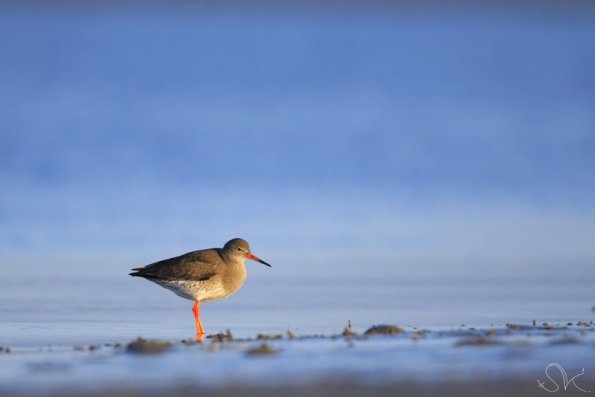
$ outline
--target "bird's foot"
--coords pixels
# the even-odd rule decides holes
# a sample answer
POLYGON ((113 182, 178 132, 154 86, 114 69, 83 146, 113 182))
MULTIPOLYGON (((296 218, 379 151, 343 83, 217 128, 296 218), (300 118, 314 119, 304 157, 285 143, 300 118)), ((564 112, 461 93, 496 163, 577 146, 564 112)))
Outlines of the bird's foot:
POLYGON ((195 341, 196 343, 200 343, 203 342, 205 335, 204 333, 197 333, 195 337, 195 341))

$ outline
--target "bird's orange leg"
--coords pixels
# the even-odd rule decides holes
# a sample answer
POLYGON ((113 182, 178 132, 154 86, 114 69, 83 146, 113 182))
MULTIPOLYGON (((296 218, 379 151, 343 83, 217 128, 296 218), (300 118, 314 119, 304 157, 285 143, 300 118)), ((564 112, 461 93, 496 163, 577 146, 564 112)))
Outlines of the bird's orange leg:
POLYGON ((202 323, 200 319, 200 300, 196 300, 195 302, 192 310, 195 318, 196 326, 197 333, 195 338, 196 342, 202 342, 204 338, 205 333, 204 330, 202 323))

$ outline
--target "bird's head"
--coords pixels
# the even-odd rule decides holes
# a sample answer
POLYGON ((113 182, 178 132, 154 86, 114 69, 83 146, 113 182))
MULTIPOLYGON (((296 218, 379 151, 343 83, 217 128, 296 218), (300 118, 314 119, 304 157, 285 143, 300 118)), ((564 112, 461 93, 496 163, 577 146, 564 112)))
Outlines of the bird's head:
POLYGON ((224 255, 230 258, 234 258, 249 259, 259 262, 267 266, 271 267, 271 265, 252 254, 248 242, 240 238, 236 238, 227 242, 223 248, 224 255))

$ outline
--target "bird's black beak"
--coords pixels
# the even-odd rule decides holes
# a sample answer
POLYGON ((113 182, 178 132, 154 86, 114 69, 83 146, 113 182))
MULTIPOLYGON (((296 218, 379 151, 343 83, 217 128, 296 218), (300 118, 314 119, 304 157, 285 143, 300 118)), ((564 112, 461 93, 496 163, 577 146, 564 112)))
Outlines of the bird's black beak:
POLYGON ((248 259, 250 259, 261 263, 269 267, 271 267, 271 265, 257 257, 250 253, 245 257, 248 259))

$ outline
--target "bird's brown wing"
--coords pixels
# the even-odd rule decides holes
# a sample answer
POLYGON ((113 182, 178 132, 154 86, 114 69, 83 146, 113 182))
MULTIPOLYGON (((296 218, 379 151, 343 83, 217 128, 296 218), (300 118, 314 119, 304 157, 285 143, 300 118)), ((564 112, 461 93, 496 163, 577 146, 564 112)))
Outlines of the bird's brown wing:
POLYGON ((217 275, 217 271, 224 263, 217 248, 192 252, 176 257, 160 261, 141 268, 134 268, 131 276, 143 277, 149 279, 172 280, 182 280, 205 281, 217 275))

